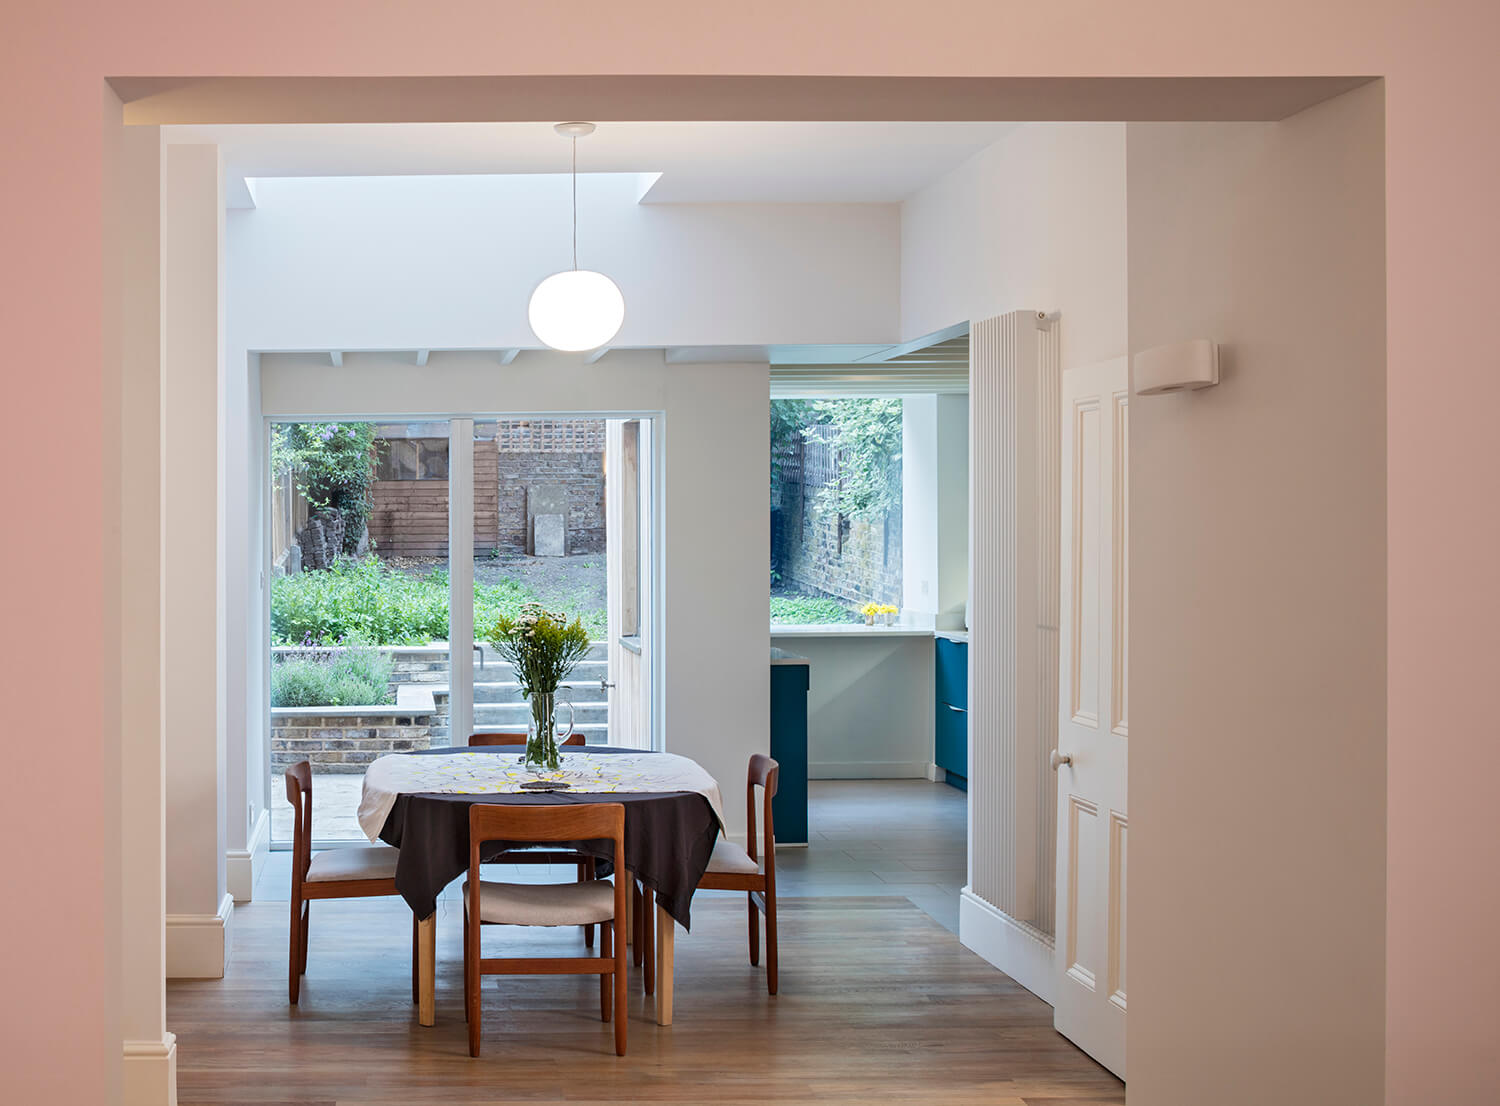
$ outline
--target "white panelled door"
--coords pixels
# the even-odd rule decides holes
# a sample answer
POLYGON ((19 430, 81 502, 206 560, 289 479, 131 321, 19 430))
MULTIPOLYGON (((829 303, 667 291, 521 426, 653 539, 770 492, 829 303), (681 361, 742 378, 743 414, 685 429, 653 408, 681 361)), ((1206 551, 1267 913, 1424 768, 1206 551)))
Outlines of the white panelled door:
POLYGON ((1120 1077, 1125 1078, 1128 699, 1127 695, 1128 403, 1128 361, 1122 358, 1065 372, 1062 389, 1061 485, 1063 497, 1061 524, 1060 711, 1057 752, 1052 755, 1058 774, 1056 985, 1055 1028, 1120 1077))

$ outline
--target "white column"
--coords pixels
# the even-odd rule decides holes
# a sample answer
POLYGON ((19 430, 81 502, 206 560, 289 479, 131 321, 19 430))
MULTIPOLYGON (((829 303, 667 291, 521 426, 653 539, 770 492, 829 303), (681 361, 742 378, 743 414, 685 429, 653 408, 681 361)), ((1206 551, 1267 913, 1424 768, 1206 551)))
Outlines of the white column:
POLYGON ((949 630, 963 627, 968 578, 968 398, 966 394, 929 394, 903 397, 902 479, 903 483, 902 526, 903 609, 907 619, 949 630))
POLYGON ((938 628, 964 628, 969 575, 968 550, 969 518, 968 478, 969 452, 969 403, 967 394, 942 394, 935 396, 936 484, 936 518, 938 585, 935 608, 938 628))
POLYGON ((166 1030, 165 995, 164 733, 162 724, 161 307, 160 285, 162 150, 159 127, 122 127, 115 218, 122 236, 121 387, 118 394, 118 511, 120 596, 119 693, 121 820, 120 842, 122 1102, 127 1106, 156 1106, 175 1102, 175 1036, 166 1030))
POLYGON ((473 690, 474 590, 473 586, 474 420, 453 418, 450 422, 449 471, 449 569, 450 591, 449 643, 450 647, 450 745, 466 745, 473 728, 473 690))
POLYGON ((220 152, 214 145, 168 145, 165 150, 162 219, 162 563, 164 567, 164 716, 166 735, 166 971, 170 978, 214 978, 222 976, 228 953, 232 900, 226 893, 224 817, 225 759, 225 679, 223 547, 223 304, 222 251, 224 211, 220 152))
POLYGON ((263 690, 252 654, 266 652, 260 633, 260 588, 264 567, 263 544, 257 544, 260 485, 258 438, 261 430, 257 383, 251 380, 251 356, 240 344, 230 341, 225 359, 224 422, 224 512, 223 551, 226 606, 224 626, 225 658, 226 777, 224 814, 227 888, 237 903, 251 900, 256 874, 266 858, 269 840, 269 818, 265 806, 261 747, 264 742, 257 701, 263 690))
POLYGON ((903 614, 906 619, 933 626, 938 607, 940 588, 939 557, 937 402, 936 395, 911 395, 902 399, 902 538, 903 614))

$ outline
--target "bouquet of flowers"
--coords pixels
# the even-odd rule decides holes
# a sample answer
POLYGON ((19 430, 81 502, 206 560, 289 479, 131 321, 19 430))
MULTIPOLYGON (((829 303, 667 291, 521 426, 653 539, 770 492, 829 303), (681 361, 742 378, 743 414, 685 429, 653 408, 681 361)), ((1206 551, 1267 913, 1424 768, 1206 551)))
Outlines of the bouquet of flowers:
POLYGON ((559 685, 588 653, 590 642, 588 634, 578 618, 569 623, 565 614, 547 611, 542 604, 526 603, 516 618, 501 616, 488 638, 501 657, 512 664, 522 693, 531 703, 532 723, 529 728, 526 764, 540 764, 554 771, 559 765, 554 714, 554 696, 559 685))

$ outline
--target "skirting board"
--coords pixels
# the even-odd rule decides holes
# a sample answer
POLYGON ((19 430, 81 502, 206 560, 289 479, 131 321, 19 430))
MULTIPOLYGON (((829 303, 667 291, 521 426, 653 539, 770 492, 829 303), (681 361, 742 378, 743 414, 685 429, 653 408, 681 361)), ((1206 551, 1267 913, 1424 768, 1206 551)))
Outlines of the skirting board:
POLYGON ((938 766, 934 763, 929 762, 926 768, 926 777, 929 781, 936 782, 946 782, 946 770, 938 766))
POLYGON ((1049 1004, 1055 1005, 1055 973, 1054 946, 1045 936, 1006 915, 965 887, 961 892, 959 926, 960 942, 1049 1004))
POLYGON ((168 914, 165 920, 166 934, 166 978, 171 979, 218 979, 223 977, 229 954, 234 898, 226 892, 216 914, 168 914))
POLYGON ((874 779, 927 778, 927 762, 867 762, 858 761, 854 762, 809 762, 808 775, 810 779, 874 779))
POLYGON ((122 1087, 122 1106, 177 1106, 175 1034, 167 1032, 161 1040, 125 1041, 123 1046, 122 1087))
POLYGON ((226 879, 228 891, 237 904, 253 901, 254 888, 263 869, 269 852, 270 826, 270 810, 262 809, 249 836, 247 850, 226 850, 226 879))

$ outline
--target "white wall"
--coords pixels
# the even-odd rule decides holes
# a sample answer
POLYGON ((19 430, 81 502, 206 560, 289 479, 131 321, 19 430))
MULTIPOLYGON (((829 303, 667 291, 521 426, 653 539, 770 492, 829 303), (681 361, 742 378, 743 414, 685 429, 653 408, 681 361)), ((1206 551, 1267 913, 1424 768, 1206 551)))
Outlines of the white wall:
POLYGON ((962 321, 985 318, 1020 308, 1062 311, 1062 368, 1100 361, 1126 353, 1124 124, 1085 124, 1023 124, 903 203, 901 227, 901 332, 907 340, 962 321))
POLYGON ((164 577, 163 698, 166 750, 166 954, 168 976, 202 978, 222 975, 228 942, 225 896, 225 599, 222 555, 226 505, 220 476, 224 462, 224 323, 222 167, 217 147, 210 145, 168 145, 165 150, 162 219, 162 557, 164 577))
POLYGON ((964 394, 933 394, 903 397, 902 478, 902 544, 903 610, 908 617, 915 615, 922 624, 947 629, 962 628, 968 576, 968 397, 964 394))
MULTIPOLYGON (((1276 124, 1130 126, 1128 136, 1131 347, 1205 336, 1223 343, 1223 383, 1205 392, 1132 399, 1130 440, 1131 803, 1140 823, 1131 827, 1129 1067, 1132 1099, 1163 1105, 1264 1103, 1270 1070, 1281 1104, 1383 1102, 1386 796, 1386 617, 1383 89, 1374 83, 1276 124)), ((1446 904, 1434 901, 1429 938, 1443 941, 1446 904)))
POLYGON ((410 355, 348 354, 336 370, 325 355, 265 354, 259 358, 265 416, 438 416, 453 413, 660 414, 661 450, 663 624, 660 638, 665 748, 696 759, 722 784, 730 833, 743 833, 744 804, 734 801, 750 753, 765 750, 769 729, 769 671, 766 634, 768 516, 764 510, 745 510, 744 503, 763 504, 769 461, 769 372, 767 364, 667 364, 659 351, 623 351, 589 365, 583 355, 529 351, 505 367, 486 353, 434 353, 425 368, 416 368, 410 355))
POLYGON ((931 634, 907 636, 870 634, 800 634, 773 629, 773 645, 810 660, 808 710, 810 778, 912 778, 927 775, 933 760, 934 699, 934 646, 931 634))
POLYGON ((117 458, 111 468, 117 481, 119 550, 117 567, 120 608, 119 639, 128 645, 119 658, 118 714, 121 738, 118 768, 121 805, 118 872, 122 902, 119 922, 122 974, 121 1034, 125 1043, 121 1101, 127 1106, 168 1101, 169 1088, 175 1088, 175 1040, 166 1029, 165 988, 164 732, 162 710, 162 614, 161 283, 162 147, 159 127, 116 128, 120 153, 117 226, 130 238, 122 252, 124 372, 119 378, 117 458))
POLYGON ((902 436, 901 449, 902 607, 905 612, 936 615, 939 593, 939 549, 937 408, 935 395, 902 397, 902 436))
MULTIPOLYGON (((1064 370, 1127 353, 1127 299, 1125 129, 1123 124, 1021 124, 954 170, 905 201, 902 208, 902 333, 908 339, 963 320, 975 321, 1017 310, 1057 311, 1060 363, 1064 370)), ((996 908, 972 909, 975 899, 967 899, 960 932, 965 943, 1024 979, 1050 975, 1051 949, 1008 922, 996 908)), ((997 832, 973 836, 969 843, 971 872, 1002 871, 1016 842, 997 832)), ((980 627, 970 642, 971 672, 997 671, 998 661, 986 651, 1002 639, 996 627, 980 627)), ((972 440, 965 434, 965 448, 996 439, 1000 409, 973 412, 972 440)), ((1019 810, 1005 814, 1028 828, 1032 822, 1019 810)), ((947 447, 956 437, 940 430, 938 438, 947 447)), ((971 774, 980 757, 971 746, 971 774)), ((994 510, 996 505, 978 503, 975 511, 994 510)), ((997 813, 979 824, 997 825, 997 813)), ((1051 881, 1053 873, 1043 871, 1036 878, 1051 881)), ((964 596, 949 597, 960 606, 964 596)))
POLYGON ((969 573, 968 527, 969 493, 969 397, 965 394, 940 394, 935 397, 938 541, 938 587, 936 608, 939 628, 967 627, 965 607, 968 597, 969 573))
MULTIPOLYGON (((525 316, 531 290, 547 274, 571 266, 568 180, 564 176, 280 178, 257 183, 257 208, 230 213, 231 296, 236 328, 255 350, 536 347, 525 316)), ((626 320, 615 344, 624 347, 896 340, 899 311, 899 209, 894 205, 639 205, 634 174, 579 177, 579 264, 611 274, 627 300, 626 320)))

